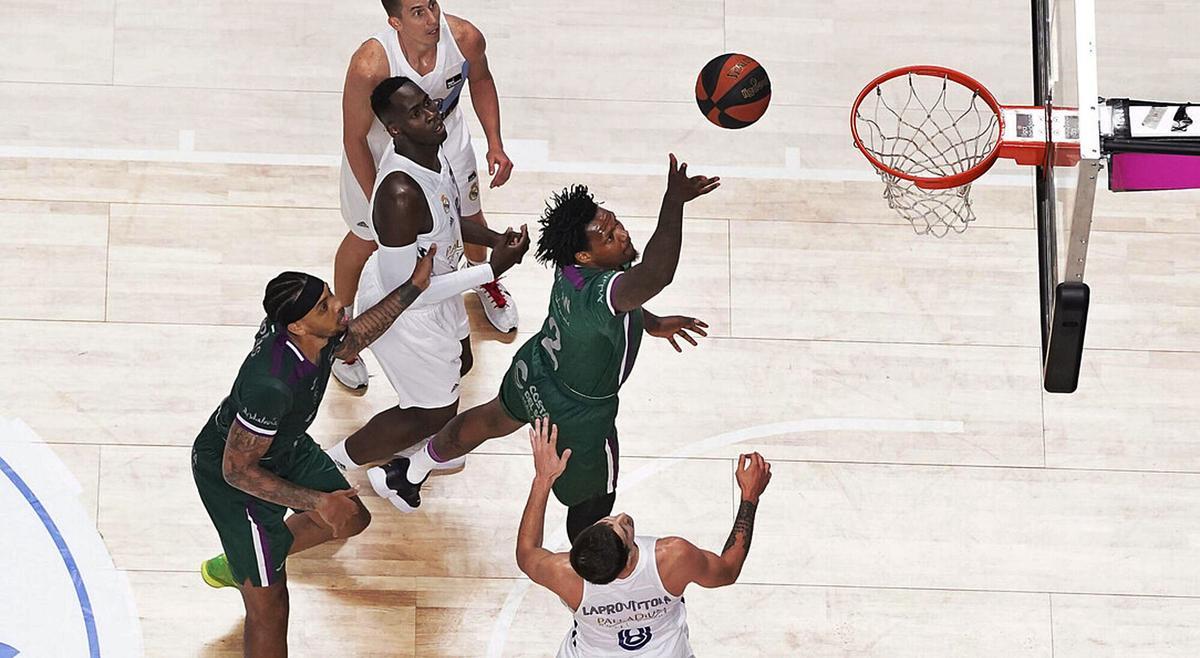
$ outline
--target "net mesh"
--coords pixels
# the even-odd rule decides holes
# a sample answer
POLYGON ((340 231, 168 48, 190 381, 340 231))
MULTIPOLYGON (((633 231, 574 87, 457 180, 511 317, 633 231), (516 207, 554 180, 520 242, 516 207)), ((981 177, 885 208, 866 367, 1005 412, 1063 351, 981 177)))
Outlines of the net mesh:
MULTIPOLYGON (((977 91, 947 77, 909 73, 881 82, 855 110, 855 119, 862 148, 883 164, 908 176, 924 178, 942 178, 966 172, 988 158, 996 150, 1000 137, 999 116, 977 91)), ((910 222, 917 233, 942 237, 952 231, 961 233, 975 218, 970 199, 970 184, 944 189, 925 189, 913 182, 876 167, 885 185, 884 196, 890 207, 910 222)))

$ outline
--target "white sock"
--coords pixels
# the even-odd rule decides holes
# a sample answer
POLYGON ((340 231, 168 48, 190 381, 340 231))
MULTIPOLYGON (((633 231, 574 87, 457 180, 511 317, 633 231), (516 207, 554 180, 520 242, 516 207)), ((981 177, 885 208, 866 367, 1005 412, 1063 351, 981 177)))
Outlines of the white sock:
POLYGON ((344 439, 325 451, 330 458, 344 470, 348 470, 360 468, 365 465, 357 463, 350 458, 346 449, 346 439, 344 439))
POLYGON ((441 466, 441 462, 435 459, 431 453, 430 448, 432 441, 432 436, 424 442, 421 449, 419 450, 410 457, 410 465, 407 472, 407 478, 409 482, 414 484, 422 482, 428 475, 431 471, 441 466))

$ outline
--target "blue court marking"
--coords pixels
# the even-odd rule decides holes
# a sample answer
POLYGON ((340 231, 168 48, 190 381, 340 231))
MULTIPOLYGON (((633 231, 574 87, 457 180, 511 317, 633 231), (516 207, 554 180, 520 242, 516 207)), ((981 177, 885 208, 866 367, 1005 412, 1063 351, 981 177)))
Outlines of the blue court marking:
POLYGON ((40 519, 59 551, 76 591, 88 638, 90 658, 100 658, 100 652, 97 632, 90 602, 82 577, 72 554, 58 528, 38 498, 20 477, 2 457, 0 457, 0 472, 3 472, 23 496, 40 519))

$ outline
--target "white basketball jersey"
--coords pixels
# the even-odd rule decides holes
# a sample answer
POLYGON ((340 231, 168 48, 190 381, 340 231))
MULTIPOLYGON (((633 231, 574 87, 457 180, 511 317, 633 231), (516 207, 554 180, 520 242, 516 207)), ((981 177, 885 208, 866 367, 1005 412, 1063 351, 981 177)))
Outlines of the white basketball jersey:
MULTIPOLYGON (((441 25, 435 65, 429 73, 423 76, 418 75, 402 52, 397 32, 390 27, 371 37, 383 45, 389 62, 390 76, 403 76, 413 81, 435 101, 443 115, 447 133, 446 144, 457 144, 462 140, 458 131, 467 129, 459 104, 460 95, 466 84, 469 67, 454 38, 443 13, 440 21, 441 25)), ((375 118, 368 136, 368 142, 377 164, 392 141, 382 124, 375 118)))
MULTIPOLYGON (((432 171, 395 152, 394 148, 386 151, 381 159, 370 205, 369 218, 374 218, 375 192, 386 177, 392 173, 400 171, 411 177, 422 190, 432 218, 432 227, 429 232, 418 234, 416 243, 420 257, 428 251, 431 244, 437 244, 437 253, 434 258, 433 275, 441 275, 456 271, 463 256, 463 242, 461 234, 460 197, 454 175, 442 149, 437 150, 441 171, 432 171)), ((372 220, 369 228, 377 243, 378 237, 372 220)), ((386 257, 382 251, 377 253, 375 257, 386 257)))
POLYGON ((690 658, 693 654, 689 643, 684 600, 667 592, 660 579, 655 551, 657 537, 635 536, 635 542, 639 551, 638 563, 628 578, 616 580, 606 585, 596 585, 585 581, 581 603, 574 613, 574 624, 560 647, 558 658, 580 658, 598 656, 633 656, 663 658, 690 658))
MULTIPOLYGON (((458 149, 470 144, 469 132, 459 105, 460 94, 467 82, 468 64, 454 38, 443 13, 434 69, 424 76, 419 76, 406 59, 400 47, 398 33, 390 27, 371 37, 383 45, 389 64, 389 77, 404 76, 414 81, 437 103, 443 112, 447 136, 444 144, 447 148, 458 149)), ((370 223, 370 216, 363 217, 368 210, 368 204, 343 152, 341 167, 340 193, 342 213, 347 222, 355 226, 355 232, 361 236, 370 223)), ((374 118, 366 140, 377 166, 385 154, 391 151, 392 140, 378 118, 374 118)))

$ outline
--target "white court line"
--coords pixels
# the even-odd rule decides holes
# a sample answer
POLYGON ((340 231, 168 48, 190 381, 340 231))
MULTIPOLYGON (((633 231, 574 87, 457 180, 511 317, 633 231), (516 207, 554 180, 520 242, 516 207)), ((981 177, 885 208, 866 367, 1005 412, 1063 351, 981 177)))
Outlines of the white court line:
MULTIPOLYGON (((194 150, 195 131, 180 131, 180 149, 138 149, 0 145, 0 158, 56 159, 91 161, 116 161, 314 167, 340 167, 341 155, 299 154, 194 150)), ((847 169, 802 167, 799 147, 783 147, 783 166, 758 166, 730 165, 689 158, 694 169, 716 172, 726 178, 843 182, 877 182, 879 178, 864 160, 862 167, 847 169)), ((547 140, 512 140, 506 143, 506 151, 516 164, 518 171, 534 173, 570 173, 600 175, 629 175, 662 176, 666 170, 665 162, 631 163, 551 160, 547 140)), ((1032 173, 1015 174, 988 174, 976 181, 975 185, 1012 187, 1019 186, 1028 187, 1033 183, 1032 173)), ((484 140, 472 140, 476 154, 486 153, 487 146, 484 140)), ((481 171, 486 171, 486 164, 480 161, 481 171)))
MULTIPOLYGON (((941 421, 835 418, 785 422, 755 426, 721 434, 689 444, 640 468, 619 482, 618 491, 627 492, 661 472, 691 457, 704 455, 719 448, 737 444, 741 442, 784 434, 832 431, 961 433, 964 429, 961 421, 941 421)), ((486 655, 489 658, 501 658, 506 644, 510 627, 531 583, 526 577, 514 583, 494 624, 486 655)), ((545 544, 552 551, 564 551, 568 545, 560 513, 554 518, 557 529, 545 544)), ((567 627, 564 620, 563 633, 567 627)))

